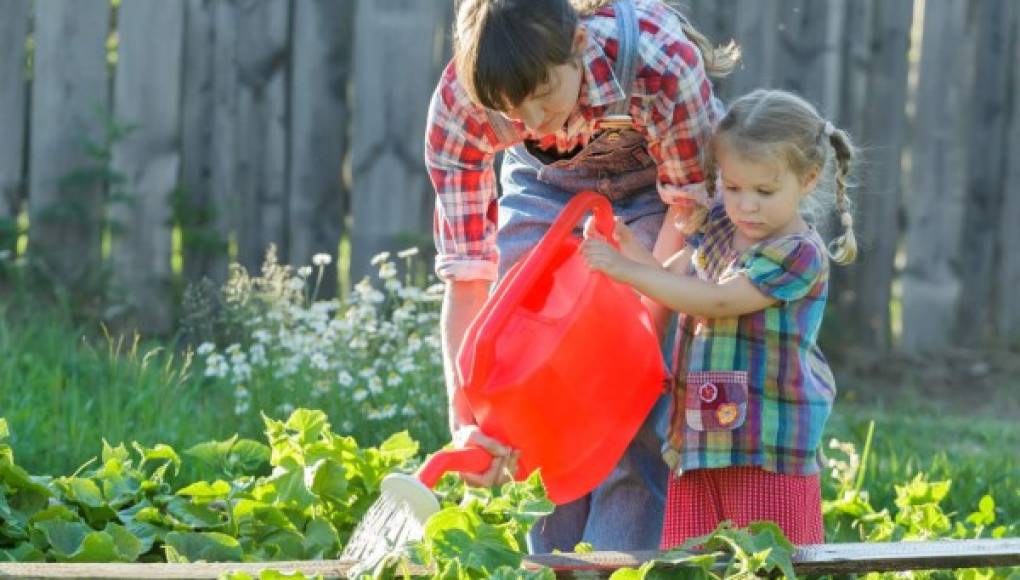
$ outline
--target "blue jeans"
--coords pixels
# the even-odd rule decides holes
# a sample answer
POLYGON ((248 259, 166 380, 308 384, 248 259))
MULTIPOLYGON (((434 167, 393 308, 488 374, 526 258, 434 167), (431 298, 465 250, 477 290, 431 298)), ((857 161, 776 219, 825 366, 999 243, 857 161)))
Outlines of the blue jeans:
MULTIPOLYGON (((604 482, 589 494, 573 502, 558 506, 552 514, 536 523, 529 536, 530 553, 547 553, 554 550, 571 551, 580 542, 590 542, 597 550, 646 550, 659 548, 668 470, 661 456, 661 429, 668 410, 668 396, 662 396, 616 467, 604 482)), ((499 227, 500 277, 526 252, 536 244, 570 198, 578 191, 592 187, 582 166, 559 172, 544 167, 521 146, 506 152, 501 170, 503 196, 499 203, 499 227)), ((648 248, 654 243, 665 215, 665 208, 654 186, 654 174, 651 180, 607 182, 619 196, 613 203, 614 214, 624 220, 648 248), (635 185, 631 191, 626 191, 628 185, 635 185)))

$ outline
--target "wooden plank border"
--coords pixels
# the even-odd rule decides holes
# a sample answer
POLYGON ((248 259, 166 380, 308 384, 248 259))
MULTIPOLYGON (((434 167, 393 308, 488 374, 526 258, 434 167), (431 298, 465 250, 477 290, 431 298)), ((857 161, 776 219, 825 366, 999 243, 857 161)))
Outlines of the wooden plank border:
MULTIPOLYGON (((1020 537, 1000 540, 956 540, 885 543, 854 543, 807 545, 798 549, 794 557, 794 566, 798 574, 810 575, 937 569, 1020 566, 1020 537)), ((245 572, 256 576, 260 570, 271 569, 286 573, 300 571, 306 575, 322 575, 327 578, 344 578, 352 563, 336 560, 244 563, 146 564, 74 564, 0 563, 0 577, 12 577, 36 580, 71 578, 94 580, 146 579, 179 580, 214 579, 227 572, 245 572)), ((572 577, 576 575, 603 577, 622 567, 636 567, 658 556, 658 551, 639 552, 597 552, 585 554, 537 555, 526 558, 526 567, 544 566, 556 569, 558 577, 572 577)), ((413 575, 425 574, 428 570, 418 567, 408 571, 413 575)))

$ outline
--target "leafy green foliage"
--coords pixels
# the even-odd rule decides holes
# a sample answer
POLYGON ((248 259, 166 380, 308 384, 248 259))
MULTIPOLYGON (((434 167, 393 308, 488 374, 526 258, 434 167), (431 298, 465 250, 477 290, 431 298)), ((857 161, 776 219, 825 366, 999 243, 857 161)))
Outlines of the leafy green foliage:
MULTIPOLYGON (((547 497, 538 472, 523 482, 510 482, 495 490, 468 488, 459 504, 446 503, 441 511, 435 514, 426 522, 424 538, 413 550, 418 560, 437 569, 439 578, 473 579, 521 573, 520 567, 526 550, 526 533, 539 518, 550 513, 554 506, 547 497)), ((543 572, 534 572, 536 578, 545 577, 543 572)))
POLYGON ((419 447, 406 433, 397 433, 377 448, 360 448, 353 438, 333 434, 323 412, 299 409, 283 422, 264 417, 269 445, 236 438, 197 445, 186 454, 212 464, 226 479, 193 482, 173 491, 167 478, 183 465, 180 456, 168 445, 149 448, 134 443, 133 451, 104 442, 101 456, 71 475, 56 478, 32 476, 15 464, 7 421, 0 421, 0 561, 109 562, 161 561, 177 562, 297 560, 335 557, 360 518, 379 494, 379 482, 391 471, 409 466, 419 447), (272 470, 268 475, 251 475, 267 460, 272 470))
POLYGON ((776 525, 770 522, 754 522, 745 529, 734 529, 730 522, 724 522, 709 535, 690 539, 680 546, 667 552, 637 569, 624 568, 611 575, 612 580, 655 580, 669 578, 711 579, 726 578, 749 578, 779 574, 791 578, 795 577, 792 562, 794 547, 776 525))

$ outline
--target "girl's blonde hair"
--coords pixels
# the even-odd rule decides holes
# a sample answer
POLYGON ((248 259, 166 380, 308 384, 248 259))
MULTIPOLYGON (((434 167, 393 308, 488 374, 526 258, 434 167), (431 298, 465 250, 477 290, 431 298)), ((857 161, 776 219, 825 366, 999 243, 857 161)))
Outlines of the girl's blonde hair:
MULTIPOLYGON (((820 172, 819 185, 811 197, 817 204, 823 204, 824 194, 831 191, 843 230, 843 234, 829 244, 829 254, 839 264, 850 264, 857 256, 857 245, 853 229, 852 207, 848 192, 850 175, 857 157, 857 151, 849 135, 820 116, 815 107, 802 98, 792 93, 779 90, 757 90, 734 101, 717 127, 705 156, 705 188, 710 198, 715 196, 718 167, 712 152, 720 143, 724 143, 743 156, 753 160, 776 159, 781 161, 800 179, 806 179, 814 171, 820 172)), ((703 215, 695 219, 703 221, 703 215)))
MULTIPOLYGON (((565 64, 579 57, 573 49, 574 35, 581 17, 590 15, 613 0, 458 0, 454 25, 454 61, 458 76, 472 101, 488 109, 505 111, 519 104, 547 81, 550 67, 565 64)), ((714 47, 706 37, 685 22, 683 32, 700 50, 708 75, 719 77, 729 74, 737 64, 741 53, 735 42, 723 47, 714 47)))

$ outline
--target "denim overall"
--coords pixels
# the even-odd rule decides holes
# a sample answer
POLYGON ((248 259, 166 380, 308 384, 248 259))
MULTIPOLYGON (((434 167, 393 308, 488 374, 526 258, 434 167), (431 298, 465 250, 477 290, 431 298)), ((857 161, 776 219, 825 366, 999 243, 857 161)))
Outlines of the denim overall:
MULTIPOLYGON (((535 246, 570 198, 579 191, 593 190, 609 197, 615 215, 623 218, 647 248, 653 245, 667 210, 655 188, 657 169, 642 135, 630 128, 605 130, 569 159, 539 159, 546 156, 522 143, 506 151, 501 168, 502 196, 499 201, 498 225, 499 271, 500 279, 527 250, 535 246)), ((572 551, 578 542, 589 542, 598 550, 651 550, 659 547, 668 469, 661 457, 661 434, 656 433, 667 413, 667 397, 662 397, 614 470, 601 485, 583 498, 561 506, 533 527, 529 540, 530 553, 547 553, 553 550, 572 551)), ((638 27, 633 5, 627 0, 619 0, 614 4, 621 47, 613 72, 627 97, 612 105, 608 113, 627 115, 630 87, 636 73, 638 27)), ((508 130, 506 123, 493 122, 497 131, 508 130)))

